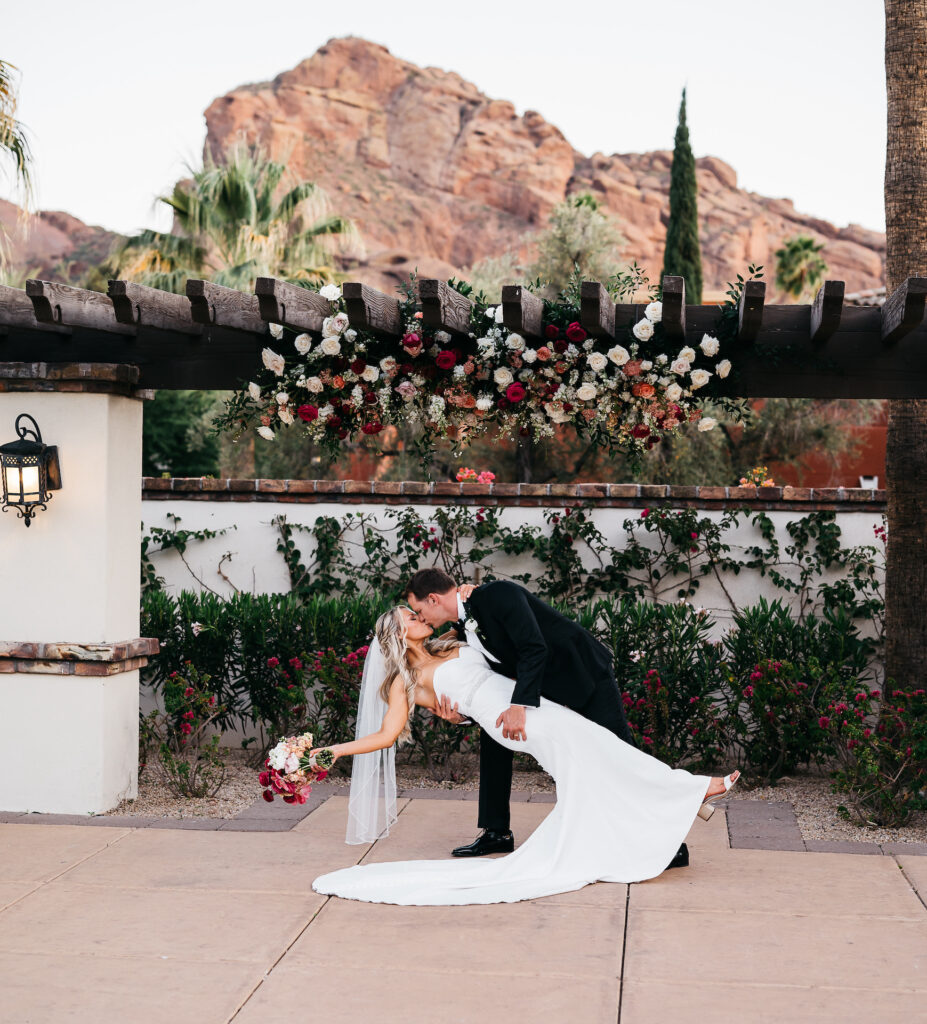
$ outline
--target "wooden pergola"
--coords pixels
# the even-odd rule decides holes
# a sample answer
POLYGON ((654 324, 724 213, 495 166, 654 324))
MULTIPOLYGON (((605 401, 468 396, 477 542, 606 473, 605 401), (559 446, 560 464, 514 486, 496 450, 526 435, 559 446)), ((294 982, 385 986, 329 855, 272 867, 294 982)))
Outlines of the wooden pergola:
MULTIPOLYGON (((111 281, 106 294, 43 280, 27 280, 25 290, 0 286, 0 363, 113 363, 139 366, 139 387, 155 389, 233 389, 253 375, 269 337, 269 324, 280 324, 300 332, 319 332, 332 306, 315 292, 274 278, 259 278, 252 294, 200 280, 187 280, 184 296, 121 280, 111 281)), ((727 395, 748 397, 885 398, 927 398, 927 326, 924 322, 927 278, 909 278, 880 307, 844 305, 844 282, 826 281, 811 304, 765 305, 765 283, 747 281, 739 308, 737 346, 728 354, 738 371, 725 381, 727 395)), ((717 306, 686 305, 683 278, 665 277, 663 283, 663 325, 673 343, 695 345, 715 327, 717 306)), ((342 289, 351 324, 387 336, 399 336, 403 329, 398 300, 363 283, 349 282, 342 289)), ((627 326, 643 316, 643 304, 616 304, 599 282, 584 282, 581 294, 581 323, 594 337, 623 337, 627 326)), ((425 323, 460 337, 469 331, 471 301, 441 280, 423 279, 418 284, 425 323)), ((518 285, 502 288, 503 323, 530 339, 542 336, 543 301, 518 285)))

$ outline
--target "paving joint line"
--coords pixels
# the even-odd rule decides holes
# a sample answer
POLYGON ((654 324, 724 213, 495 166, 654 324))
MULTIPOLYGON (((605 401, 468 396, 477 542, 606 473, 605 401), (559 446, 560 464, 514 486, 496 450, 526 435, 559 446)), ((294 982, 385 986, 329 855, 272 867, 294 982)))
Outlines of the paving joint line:
POLYGON ((625 980, 625 964, 627 948, 628 925, 630 905, 631 885, 627 884, 621 961, 619 976, 619 988, 616 1024, 621 1024, 621 1018, 623 997, 625 980))
POLYGON ((906 881, 925 910, 927 910, 927 902, 898 859, 898 854, 892 854, 893 858, 906 881))

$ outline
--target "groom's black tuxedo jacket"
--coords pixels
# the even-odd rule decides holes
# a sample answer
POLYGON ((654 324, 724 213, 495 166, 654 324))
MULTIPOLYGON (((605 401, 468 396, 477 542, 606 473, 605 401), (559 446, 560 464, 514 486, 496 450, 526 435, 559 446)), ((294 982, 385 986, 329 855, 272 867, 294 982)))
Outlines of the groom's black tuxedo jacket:
POLYGON ((574 709, 582 708, 592 697, 598 682, 612 677, 610 653, 586 631, 517 584, 506 581, 494 581, 478 587, 464 606, 467 616, 476 621, 481 642, 506 674, 515 680, 511 703, 537 707, 541 696, 574 709))

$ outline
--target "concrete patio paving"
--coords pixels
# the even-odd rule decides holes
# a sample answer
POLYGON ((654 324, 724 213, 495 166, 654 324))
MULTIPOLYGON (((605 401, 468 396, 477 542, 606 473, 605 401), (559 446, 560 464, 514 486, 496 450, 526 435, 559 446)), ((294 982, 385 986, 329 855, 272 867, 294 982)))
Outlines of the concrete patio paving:
MULTIPOLYGON (((318 896, 309 888, 314 875, 359 861, 444 857, 451 846, 473 832, 475 809, 471 802, 405 798, 393 836, 368 848, 343 844, 346 798, 335 795, 290 831, 268 832, 0 824, 0 1023, 11 1024, 78 1023, 252 1024, 291 1015, 335 1024, 364 1021, 415 1024, 544 1020, 553 1024, 701 1024, 846 1021, 927 1022, 927 857, 730 849, 723 812, 693 826, 689 841, 693 865, 637 886, 600 884, 572 893, 520 904, 451 908, 409 908, 363 904, 318 896)), ((524 839, 551 809, 546 803, 515 803, 513 829, 524 839)))

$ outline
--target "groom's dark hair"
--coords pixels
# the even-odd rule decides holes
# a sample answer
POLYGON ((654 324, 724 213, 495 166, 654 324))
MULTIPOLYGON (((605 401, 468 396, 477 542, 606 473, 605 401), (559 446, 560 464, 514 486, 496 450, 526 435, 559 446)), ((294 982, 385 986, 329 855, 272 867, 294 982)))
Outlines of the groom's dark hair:
POLYGON ((412 594, 417 600, 425 600, 430 593, 444 594, 452 589, 456 589, 457 585, 453 578, 443 570, 435 567, 418 570, 410 579, 405 590, 406 595, 412 594))

